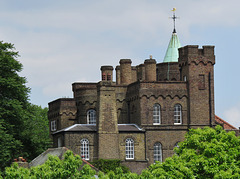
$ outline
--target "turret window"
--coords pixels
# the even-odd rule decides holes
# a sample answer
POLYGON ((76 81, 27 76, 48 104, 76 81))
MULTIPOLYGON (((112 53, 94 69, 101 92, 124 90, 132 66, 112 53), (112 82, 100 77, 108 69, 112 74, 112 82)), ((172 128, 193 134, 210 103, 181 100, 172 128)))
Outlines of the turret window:
POLYGON ((109 72, 107 75, 107 81, 111 81, 111 74, 109 72))
POLYGON ((154 163, 157 161, 162 162, 162 147, 161 143, 158 142, 154 144, 154 163))
POLYGON ((52 120, 54 121, 51 121, 51 131, 56 131, 57 127, 56 126, 56 120, 52 120))
POLYGON ((158 104, 154 104, 153 109, 153 124, 156 125, 160 125, 161 123, 161 106, 158 104))
POLYGON ((87 123, 90 124, 96 124, 96 111, 94 109, 90 109, 89 111, 88 109, 87 116, 87 123))
POLYGON ((180 104, 176 104, 174 107, 174 124, 182 124, 182 106, 180 104))
POLYGON ((82 139, 81 142, 81 158, 87 160, 89 160, 89 141, 86 139, 82 139))
POLYGON ((134 143, 133 139, 129 138, 127 139, 126 140, 125 150, 126 154, 126 159, 134 159, 134 143))
POLYGON ((106 74, 104 72, 102 75, 102 79, 103 81, 106 80, 106 74))

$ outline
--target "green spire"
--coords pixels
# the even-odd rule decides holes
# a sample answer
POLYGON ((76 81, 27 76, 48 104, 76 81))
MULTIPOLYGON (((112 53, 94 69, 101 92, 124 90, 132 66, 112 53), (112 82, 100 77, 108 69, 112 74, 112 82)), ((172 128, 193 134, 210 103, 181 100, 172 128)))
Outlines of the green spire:
POLYGON ((179 58, 178 49, 179 48, 181 47, 181 45, 176 33, 175 23, 176 19, 180 18, 175 15, 176 8, 173 8, 173 16, 170 18, 173 19, 174 26, 174 30, 173 31, 172 36, 169 43, 168 48, 165 55, 163 63, 164 62, 178 62, 178 56, 179 58))
POLYGON ((179 56, 178 52, 178 48, 182 47, 181 46, 180 42, 176 33, 176 32, 175 30, 172 34, 172 36, 169 43, 168 48, 165 55, 163 63, 164 62, 178 62, 178 58, 179 56))

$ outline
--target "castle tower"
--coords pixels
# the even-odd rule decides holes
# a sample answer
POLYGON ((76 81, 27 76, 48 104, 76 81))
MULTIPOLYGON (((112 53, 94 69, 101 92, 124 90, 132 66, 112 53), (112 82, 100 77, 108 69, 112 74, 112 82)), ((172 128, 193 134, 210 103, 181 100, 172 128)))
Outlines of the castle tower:
POLYGON ((97 127, 98 131, 98 158, 111 159, 119 158, 118 133, 117 109, 116 106, 116 94, 115 89, 112 85, 111 87, 112 82, 104 82, 102 81, 98 83, 97 89, 98 99, 97 98, 98 103, 97 107, 98 115, 97 127))
POLYGON ((213 124, 215 114, 214 109, 214 69, 215 59, 214 50, 214 46, 203 46, 203 49, 199 49, 197 45, 193 45, 187 46, 179 49, 179 63, 181 79, 187 82, 188 98, 188 125, 199 127, 206 125, 212 126, 213 124))
POLYGON ((50 131, 53 132, 57 131, 70 126, 76 123, 77 122, 76 118, 77 112, 76 102, 74 99, 70 98, 62 98, 58 99, 49 103, 48 105, 49 105, 48 117, 50 124, 50 131))

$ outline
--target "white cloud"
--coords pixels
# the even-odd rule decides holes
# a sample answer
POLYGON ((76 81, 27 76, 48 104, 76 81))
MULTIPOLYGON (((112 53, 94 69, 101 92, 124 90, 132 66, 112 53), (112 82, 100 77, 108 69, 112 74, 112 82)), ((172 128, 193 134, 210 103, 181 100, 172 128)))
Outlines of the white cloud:
POLYGON ((233 106, 225 111, 224 110, 223 116, 224 114, 224 120, 225 120, 231 124, 232 125, 238 128, 239 126, 240 128, 240 103, 238 104, 234 106, 233 106))

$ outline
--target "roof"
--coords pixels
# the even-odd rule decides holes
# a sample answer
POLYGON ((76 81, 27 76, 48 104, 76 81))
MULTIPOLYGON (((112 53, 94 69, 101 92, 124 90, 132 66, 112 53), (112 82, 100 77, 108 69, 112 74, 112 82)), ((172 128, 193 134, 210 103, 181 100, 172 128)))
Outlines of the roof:
MULTIPOLYGON (((97 128, 95 124, 75 124, 71 126, 60 130, 53 133, 54 134, 61 132, 96 132, 97 130, 97 128)), ((144 130, 140 128, 135 124, 118 124, 118 128, 119 132, 143 132, 144 130)))
POLYGON ((89 131, 97 131, 96 126, 95 124, 75 124, 71 126, 60 130, 53 133, 54 134, 61 132, 64 132, 69 131, 67 132, 82 131, 86 132, 89 131))
POLYGON ((165 55, 163 63, 164 62, 178 62, 179 53, 178 52, 178 48, 182 47, 181 46, 180 42, 178 38, 177 33, 173 32, 165 55))
POLYGON ((216 115, 215 114, 215 119, 216 123, 223 125, 223 128, 229 130, 236 130, 237 128, 233 126, 219 117, 216 115))
POLYGON ((144 131, 144 130, 140 128, 135 124, 118 124, 118 128, 119 132, 129 132, 127 131, 133 132, 133 131, 137 132, 144 131))

